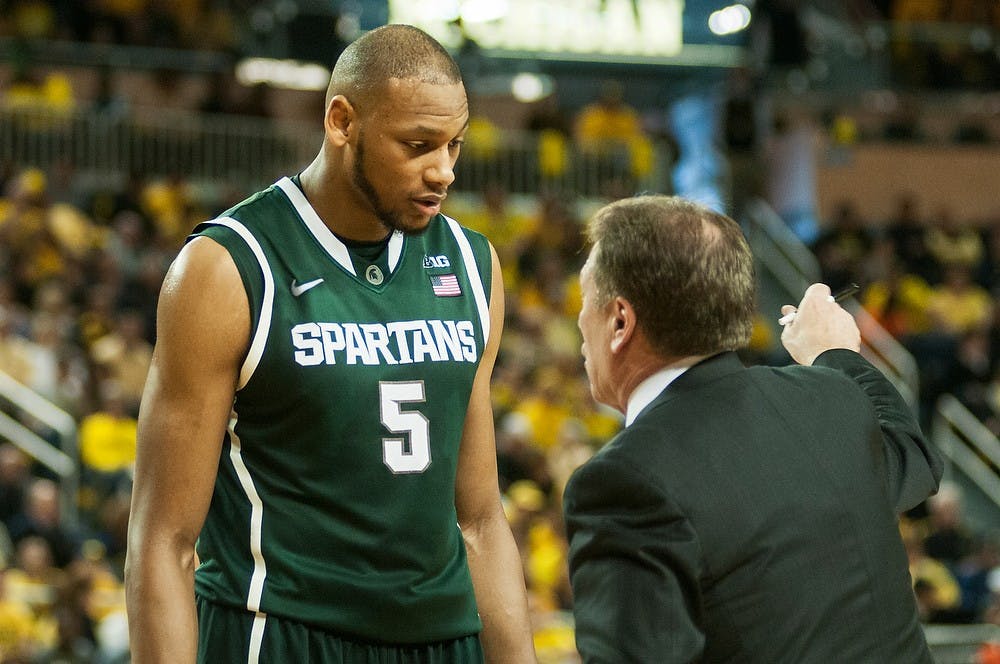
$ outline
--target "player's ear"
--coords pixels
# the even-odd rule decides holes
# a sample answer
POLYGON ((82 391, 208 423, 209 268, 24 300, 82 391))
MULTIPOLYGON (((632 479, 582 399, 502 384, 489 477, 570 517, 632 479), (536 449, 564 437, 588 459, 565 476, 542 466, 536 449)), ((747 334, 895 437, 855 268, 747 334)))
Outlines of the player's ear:
POLYGON ((335 145, 340 146, 347 142, 352 128, 356 121, 356 113, 352 104, 342 95, 334 95, 327 106, 324 122, 324 128, 328 140, 335 145))

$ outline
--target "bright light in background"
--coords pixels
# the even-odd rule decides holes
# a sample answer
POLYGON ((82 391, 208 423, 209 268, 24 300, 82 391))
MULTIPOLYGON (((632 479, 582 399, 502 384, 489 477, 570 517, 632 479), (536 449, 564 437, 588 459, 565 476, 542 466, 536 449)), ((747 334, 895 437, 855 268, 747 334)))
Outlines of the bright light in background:
POLYGON ((415 8, 426 18, 433 18, 439 20, 450 22, 456 19, 460 16, 460 9, 458 0, 431 0, 427 2, 416 4, 415 8))
MULTIPOLYGON (((569 56, 576 61, 592 54, 605 61, 632 57, 657 59, 678 57, 683 49, 683 11, 686 0, 523 0, 387 0, 389 22, 414 25, 425 30, 447 46, 457 48, 461 45, 461 37, 475 41, 483 51, 509 51, 538 53, 536 57, 569 56), (462 20, 461 31, 453 22, 458 18, 462 20), (641 18, 636 22, 636 10, 641 18)), ((752 7, 752 0, 726 0, 732 2, 740 1, 752 7)))
POLYGON ((747 28, 749 26, 751 18, 751 11, 746 5, 740 4, 736 4, 716 11, 710 15, 708 23, 710 30, 717 35, 726 35, 735 33, 747 28))
POLYGON ((462 3, 460 10, 460 14, 463 21, 467 23, 483 23, 498 20, 506 16, 509 10, 509 5, 507 0, 468 0, 462 3))
POLYGON ((325 90, 329 84, 330 70, 320 64, 299 62, 294 60, 278 60, 266 58, 247 58, 237 64, 235 70, 236 79, 242 84, 248 86, 264 83, 275 87, 298 90, 325 90))
POLYGON ((426 0, 412 9, 426 19, 450 22, 460 18, 466 23, 481 23, 498 20, 507 15, 509 11, 509 0, 426 0))
POLYGON ((518 101, 524 103, 531 103, 539 100, 551 93, 553 85, 550 77, 526 72, 522 72, 513 77, 511 81, 511 94, 518 101))

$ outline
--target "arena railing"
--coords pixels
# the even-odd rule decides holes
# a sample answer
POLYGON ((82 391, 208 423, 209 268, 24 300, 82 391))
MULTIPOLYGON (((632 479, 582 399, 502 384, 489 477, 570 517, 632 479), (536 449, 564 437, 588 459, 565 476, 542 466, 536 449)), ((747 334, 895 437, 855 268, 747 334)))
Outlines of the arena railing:
POLYGON ((62 518, 69 524, 76 524, 78 514, 77 495, 80 477, 80 468, 77 450, 77 423, 73 417, 31 389, 4 372, 0 371, 0 439, 8 440, 23 452, 59 477, 62 518), (43 434, 53 434, 57 443, 48 442, 43 434), (25 420, 36 420, 33 426, 26 425, 25 420))
POLYGON ((279 175, 303 167, 317 150, 321 139, 316 127, 286 121, 279 123, 259 118, 210 115, 166 110, 123 115, 111 115, 87 111, 58 112, 44 109, 31 108, 0 111, 0 159, 18 167, 36 167, 46 171, 69 166, 76 173, 103 179, 120 179, 135 173, 148 177, 178 177, 195 182, 212 181, 251 191, 276 180, 279 175))
MULTIPOLYGON (((76 172, 101 179, 119 180, 135 172, 147 178, 179 176, 191 181, 212 183, 251 192, 275 181, 282 176, 299 171, 313 159, 322 141, 321 125, 284 120, 163 110, 136 109, 135 113, 112 115, 86 110, 60 112, 31 108, 0 110, 0 162, 46 170, 68 165, 76 172)), ((569 140, 543 146, 538 133, 498 129, 499 137, 484 145, 469 137, 456 169, 455 190, 476 192, 491 186, 501 186, 511 193, 533 194, 544 190, 596 198, 610 196, 622 191, 669 191, 673 153, 667 142, 653 143, 653 157, 637 176, 627 154, 581 150, 569 140)))
POLYGON ((970 519, 987 530, 994 529, 1000 521, 1000 439, 952 394, 944 394, 937 400, 932 427, 932 437, 947 460, 945 477, 956 482, 962 487, 964 508, 970 519))
MULTIPOLYGON (((758 276, 763 282, 761 289, 761 310, 777 311, 781 303, 797 302, 810 284, 820 281, 820 267, 814 255, 772 208, 763 200, 755 199, 748 202, 742 216, 744 227, 760 268, 758 276)), ((862 354, 887 375, 914 410, 918 409, 919 370, 913 356, 866 311, 853 297, 843 304, 857 319, 862 332, 862 354)))
POLYGON ((973 662, 985 662, 980 653, 984 644, 994 644, 1000 642, 1000 626, 992 624, 926 624, 923 628, 935 664, 969 664, 973 662))

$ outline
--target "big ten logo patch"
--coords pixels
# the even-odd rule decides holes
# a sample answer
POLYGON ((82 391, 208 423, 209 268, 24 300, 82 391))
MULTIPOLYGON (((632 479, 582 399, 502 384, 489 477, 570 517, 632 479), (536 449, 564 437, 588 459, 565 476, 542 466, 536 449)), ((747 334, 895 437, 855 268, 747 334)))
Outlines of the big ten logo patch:
POLYGON ((425 255, 423 259, 423 266, 425 269, 442 268, 447 268, 451 266, 449 258, 445 255, 431 256, 425 255))

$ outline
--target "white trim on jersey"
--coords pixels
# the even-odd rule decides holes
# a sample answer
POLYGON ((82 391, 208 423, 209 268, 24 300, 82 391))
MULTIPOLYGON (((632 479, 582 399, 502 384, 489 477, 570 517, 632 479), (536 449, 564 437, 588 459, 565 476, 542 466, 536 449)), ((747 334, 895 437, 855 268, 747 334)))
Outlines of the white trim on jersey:
POLYGON ((461 227, 457 221, 445 215, 442 215, 447 222, 459 245, 479 314, 483 331, 484 347, 488 341, 490 333, 490 315, 488 302, 480 273, 469 241, 461 227))
POLYGON ((258 611, 253 621, 249 646, 247 664, 258 664, 262 645, 264 630, 266 624, 267 614, 258 611))
POLYGON ((262 356, 269 332, 271 322, 275 289, 271 269, 262 248, 259 243, 249 230, 240 222, 230 217, 221 217, 207 223, 224 226, 236 232, 246 243, 253 253, 258 262, 262 273, 264 288, 260 317, 246 358, 241 368, 238 388, 242 389, 250 380, 262 356))
POLYGON ((230 447, 230 460, 234 467, 241 485, 251 505, 249 548, 254 560, 254 566, 247 596, 247 610, 256 613, 260 613, 260 605, 267 569, 262 550, 262 534, 263 504, 257 491, 250 473, 242 457, 240 437, 235 433, 237 417, 235 413, 229 423, 230 447))
POLYGON ((404 233, 399 230, 395 230, 390 238, 388 245, 388 268, 390 273, 394 272, 400 260, 404 245, 404 233))
POLYGON ((357 276, 353 263, 346 245, 325 225, 313 208, 299 187, 289 177, 282 177, 275 185, 281 189, 292 204, 309 231, 330 257, 346 271, 352 275, 357 276))
MULTIPOLYGON (((254 565, 247 597, 247 610, 257 613, 251 635, 248 664, 257 664, 262 641, 266 614, 260 612, 260 605, 267 569, 262 550, 262 536, 263 504, 257 491, 252 477, 242 457, 241 442, 235 431, 237 416, 234 412, 230 419, 228 429, 230 437, 230 460, 251 507, 249 549, 254 561, 254 565)), ((244 387, 252 376, 263 354, 271 324, 275 289, 272 272, 261 245, 246 226, 231 217, 221 217, 207 223, 225 226, 237 233, 252 251, 261 269, 264 286, 260 317, 246 358, 240 371, 239 389, 244 387)))

